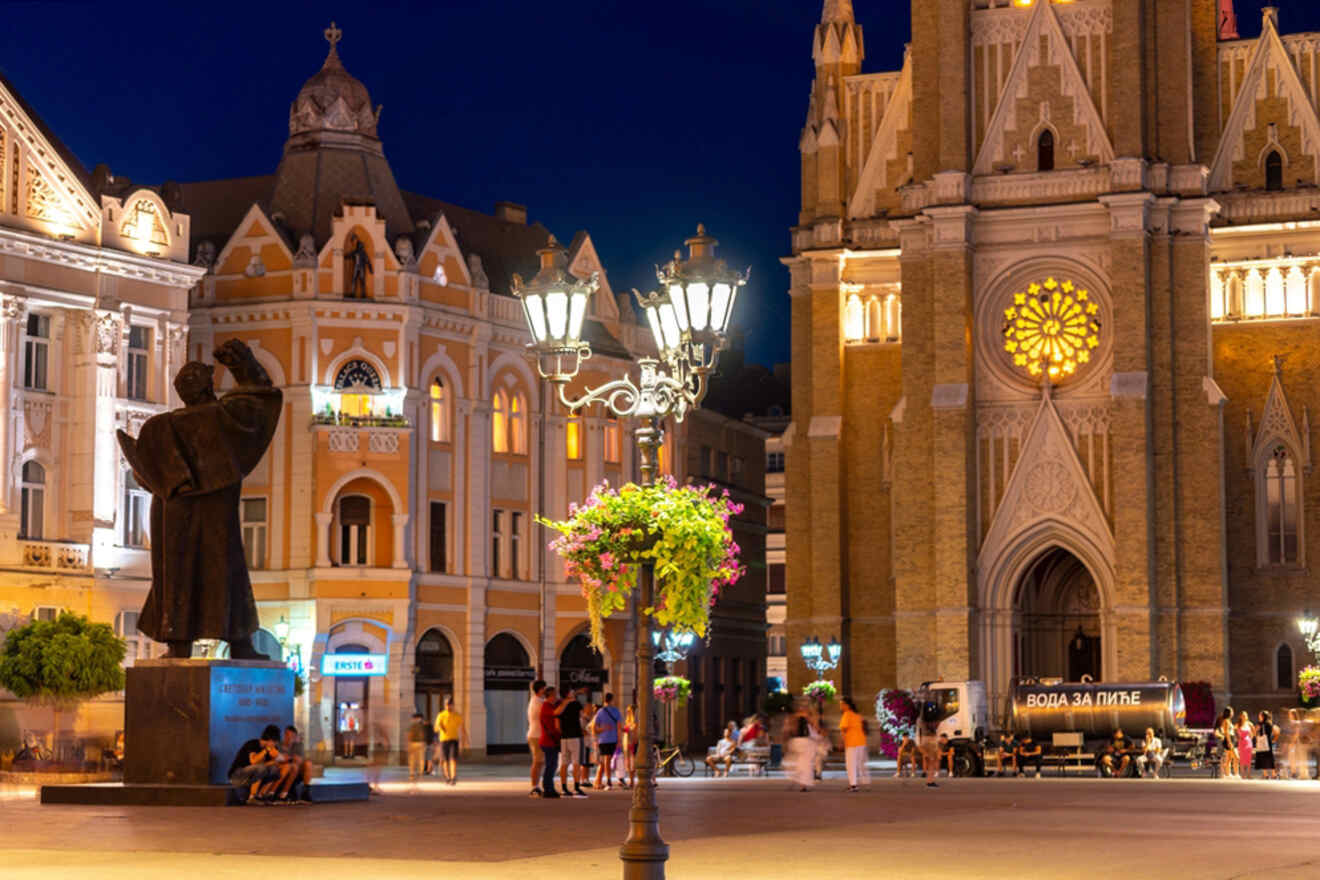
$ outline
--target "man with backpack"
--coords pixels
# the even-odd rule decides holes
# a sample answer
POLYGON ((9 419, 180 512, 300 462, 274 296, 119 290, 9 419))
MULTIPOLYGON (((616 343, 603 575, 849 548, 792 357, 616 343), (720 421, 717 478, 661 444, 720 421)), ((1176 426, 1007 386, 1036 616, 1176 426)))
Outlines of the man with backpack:
POLYGON ((592 731, 596 738, 600 758, 594 785, 597 790, 603 788, 607 790, 612 788, 612 770, 613 756, 618 748, 619 736, 619 729, 622 719, 618 709, 613 705, 614 697, 613 693, 605 693, 603 706, 596 714, 591 723, 592 731))

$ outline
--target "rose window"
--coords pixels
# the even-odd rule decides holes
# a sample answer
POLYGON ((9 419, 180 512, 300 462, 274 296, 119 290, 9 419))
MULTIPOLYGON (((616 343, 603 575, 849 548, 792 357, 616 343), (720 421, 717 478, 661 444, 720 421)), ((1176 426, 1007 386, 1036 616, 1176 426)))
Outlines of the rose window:
POLYGON ((1068 378, 1090 361, 1100 342, 1099 308, 1087 290, 1076 286, 1071 280, 1058 281, 1051 276, 1041 283, 1030 283, 1026 289, 1012 294, 1012 303, 1004 312, 1004 348, 1016 366, 1035 378, 1046 376, 1052 383, 1068 378))

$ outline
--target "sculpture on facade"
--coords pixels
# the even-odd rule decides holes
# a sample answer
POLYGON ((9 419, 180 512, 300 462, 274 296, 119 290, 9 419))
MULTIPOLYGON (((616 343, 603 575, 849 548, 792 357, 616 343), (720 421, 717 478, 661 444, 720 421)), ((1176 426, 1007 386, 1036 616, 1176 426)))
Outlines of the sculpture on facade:
POLYGON ((185 406, 147 419, 136 439, 119 430, 118 441, 137 481, 153 493, 150 518, 152 585, 138 620, 139 631, 169 646, 168 657, 189 657, 194 639, 221 639, 229 642, 231 659, 268 659, 251 644, 259 622, 245 558, 239 514, 241 480, 257 465, 273 437, 282 404, 282 395, 246 344, 232 339, 215 349, 214 358, 232 373, 237 387, 216 398, 212 366, 198 361, 183 365, 173 382, 185 406))
POLYGON ((374 271, 371 265, 370 256, 360 238, 355 235, 350 239, 353 246, 345 254, 345 259, 352 262, 352 270, 350 288, 348 298, 367 298, 366 285, 366 276, 374 271))

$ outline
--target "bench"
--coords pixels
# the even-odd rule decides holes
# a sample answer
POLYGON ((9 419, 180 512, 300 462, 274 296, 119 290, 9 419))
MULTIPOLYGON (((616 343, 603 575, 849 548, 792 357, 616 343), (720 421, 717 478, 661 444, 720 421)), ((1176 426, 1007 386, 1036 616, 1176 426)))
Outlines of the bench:
MULTIPOLYGON (((746 769, 749 775, 764 775, 770 761, 770 746, 751 746, 739 748, 735 753, 735 757, 729 769, 730 775, 739 768, 746 769)), ((711 766, 703 761, 706 776, 711 775, 711 766)), ((707 753, 707 758, 715 755, 715 747, 709 747, 707 753)))

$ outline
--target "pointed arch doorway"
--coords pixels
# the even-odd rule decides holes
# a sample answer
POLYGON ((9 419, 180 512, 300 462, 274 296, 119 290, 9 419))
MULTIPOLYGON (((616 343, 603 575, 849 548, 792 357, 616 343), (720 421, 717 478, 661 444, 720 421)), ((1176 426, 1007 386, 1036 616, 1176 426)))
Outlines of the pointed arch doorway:
POLYGON ((1080 681, 1085 675, 1099 681, 1103 675, 1103 643, 1100 592, 1093 576, 1084 561, 1063 547, 1055 546, 1043 551, 1031 561, 1019 577, 1013 593, 1013 677, 1059 678, 1068 681, 1080 681))

